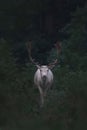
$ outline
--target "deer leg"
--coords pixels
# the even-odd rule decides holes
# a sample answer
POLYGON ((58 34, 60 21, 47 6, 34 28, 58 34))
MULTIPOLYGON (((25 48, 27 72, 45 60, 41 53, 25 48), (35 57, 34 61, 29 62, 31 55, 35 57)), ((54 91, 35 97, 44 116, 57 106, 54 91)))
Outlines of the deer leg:
POLYGON ((42 90, 40 86, 38 86, 39 92, 40 92, 40 96, 41 102, 40 107, 43 107, 44 101, 44 95, 42 90))
POLYGON ((44 92, 44 97, 46 97, 48 91, 50 87, 51 86, 47 86, 44 92))

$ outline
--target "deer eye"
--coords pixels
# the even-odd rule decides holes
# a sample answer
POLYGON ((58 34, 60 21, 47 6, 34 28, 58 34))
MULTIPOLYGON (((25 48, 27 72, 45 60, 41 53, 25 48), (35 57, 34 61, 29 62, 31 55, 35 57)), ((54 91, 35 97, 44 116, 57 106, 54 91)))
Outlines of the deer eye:
POLYGON ((41 72, 42 72, 41 68, 40 71, 41 72))
POLYGON ((47 73, 49 70, 48 68, 47 73))

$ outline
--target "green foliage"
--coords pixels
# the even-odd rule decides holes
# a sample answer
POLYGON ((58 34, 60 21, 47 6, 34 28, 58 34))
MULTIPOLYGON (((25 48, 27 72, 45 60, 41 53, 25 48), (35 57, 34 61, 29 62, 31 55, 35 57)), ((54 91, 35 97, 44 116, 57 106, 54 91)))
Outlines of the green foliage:
POLYGON ((63 48, 64 57, 64 61, 66 65, 67 63, 70 67, 71 68, 75 70, 77 69, 81 69, 86 70, 87 62, 86 63, 87 59, 87 35, 86 37, 87 33, 87 16, 86 18, 87 12, 87 6, 83 7, 85 8, 79 8, 75 11, 77 12, 74 12, 73 17, 70 24, 67 25, 62 31, 66 33, 68 38, 63 41, 63 45, 64 49, 63 48))
MULTIPOLYGON (((39 92, 35 87, 33 84, 33 76, 35 71, 35 67, 29 63, 28 63, 23 67, 17 65, 14 58, 11 46, 11 43, 9 43, 3 39, 0 40, 0 125, 2 130, 7 129, 11 130, 20 129, 37 129, 42 130, 40 129, 53 130, 78 130, 87 129, 87 118, 86 120, 87 111, 87 68, 86 70, 87 64, 87 52, 85 51, 85 47, 87 39, 85 35, 87 30, 85 32, 86 26, 86 18, 85 14, 86 12, 86 8, 79 10, 76 12, 76 16, 74 16, 72 21, 69 27, 68 28, 68 32, 69 38, 63 41, 63 48, 62 53, 60 57, 61 62, 61 58, 64 63, 62 66, 60 61, 60 66, 56 66, 53 71, 54 75, 54 81, 53 88, 49 91, 47 96, 45 100, 45 103, 43 108, 39 108, 39 92)), ((56 50, 52 49, 50 53, 47 61, 51 61, 55 59, 56 57, 56 50)), ((37 42, 38 44, 39 49, 45 50, 44 49, 46 48, 41 44, 46 43, 44 39, 41 43, 41 39, 38 38, 37 42)), ((35 57, 38 52, 38 50, 37 49, 35 53, 34 51, 35 57)), ((46 44, 48 48, 50 44, 46 44)), ((67 33, 67 28, 66 31, 67 33)))
POLYGON ((31 65, 26 66, 26 69, 22 69, 22 68, 19 69, 15 63, 15 61, 12 56, 11 53, 11 49, 8 43, 2 39, 1 41, 0 39, 0 116, 0 125, 7 125, 5 124, 10 122, 8 121, 14 120, 20 116, 20 113, 27 112, 24 114, 31 113, 29 112, 33 111, 33 100, 34 98, 33 93, 32 95, 34 89, 33 88, 32 74, 33 68, 32 69, 31 65), (30 107, 27 105, 31 104, 30 107), (32 97, 33 95, 33 99, 32 97))

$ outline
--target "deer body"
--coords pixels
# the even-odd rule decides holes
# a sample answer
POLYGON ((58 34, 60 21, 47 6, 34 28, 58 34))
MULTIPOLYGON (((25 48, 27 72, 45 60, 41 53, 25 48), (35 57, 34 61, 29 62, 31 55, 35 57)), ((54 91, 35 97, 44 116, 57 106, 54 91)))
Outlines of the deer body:
POLYGON ((40 65, 36 72, 34 76, 34 83, 37 87, 39 89, 41 100, 41 105, 42 107, 44 103, 44 99, 46 95, 48 89, 52 86, 53 80, 53 75, 52 71, 47 67, 49 66, 43 65, 41 67, 40 65))

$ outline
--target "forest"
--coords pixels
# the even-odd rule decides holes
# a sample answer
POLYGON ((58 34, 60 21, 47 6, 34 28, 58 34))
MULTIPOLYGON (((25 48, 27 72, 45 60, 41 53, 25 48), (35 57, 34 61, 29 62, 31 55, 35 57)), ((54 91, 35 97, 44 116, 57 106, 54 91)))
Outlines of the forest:
POLYGON ((36 0, 4 0, 0 2, 0 130, 45 130, 87 130, 87 4, 86 0, 72 0, 36 0), (54 82, 52 88, 48 91, 46 99, 42 109, 39 105, 40 97, 38 89, 34 85, 34 74, 37 68, 31 63, 27 49, 26 44, 31 41, 32 45, 32 57, 40 64, 48 64, 57 58, 58 58, 58 63, 52 71, 54 75, 54 82), (61 43, 61 52, 59 56, 57 56, 57 52, 55 46, 56 42, 61 43))

